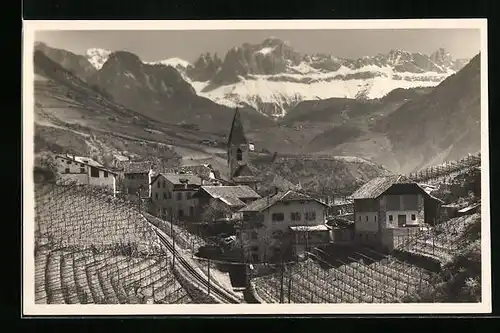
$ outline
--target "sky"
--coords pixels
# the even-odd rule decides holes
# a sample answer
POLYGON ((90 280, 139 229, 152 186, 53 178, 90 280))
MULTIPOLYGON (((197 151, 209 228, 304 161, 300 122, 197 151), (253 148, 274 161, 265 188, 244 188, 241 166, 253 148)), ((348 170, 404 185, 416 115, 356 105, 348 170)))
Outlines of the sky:
POLYGON ((52 47, 65 49, 78 54, 84 54, 88 48, 103 48, 111 51, 122 50, 136 54, 144 61, 155 61, 175 57, 194 62, 204 52, 217 53, 222 59, 228 50, 244 43, 257 44, 269 37, 276 37, 288 42, 297 52, 310 54, 315 53, 331 54, 338 57, 357 58, 388 52, 392 49, 401 49, 407 51, 429 54, 442 47, 455 58, 471 58, 480 51, 480 29, 421 29, 363 30, 356 30, 214 30, 112 31, 98 31, 94 30, 80 31, 38 31, 35 36, 36 41, 43 42, 52 47))

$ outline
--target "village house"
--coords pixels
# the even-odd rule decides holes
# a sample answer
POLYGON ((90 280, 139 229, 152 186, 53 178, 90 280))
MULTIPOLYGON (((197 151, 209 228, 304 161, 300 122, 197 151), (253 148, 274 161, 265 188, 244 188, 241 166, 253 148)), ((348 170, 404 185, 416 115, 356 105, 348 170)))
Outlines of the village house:
POLYGON ((55 158, 58 173, 62 181, 72 180, 84 185, 92 185, 107 188, 114 196, 116 193, 116 179, 117 173, 106 168, 98 162, 90 158, 65 154, 67 155, 57 155, 55 158))
POLYGON ((202 184, 202 179, 198 176, 191 174, 169 173, 160 173, 152 179, 151 186, 152 198, 151 198, 153 213, 168 219, 174 218, 182 221, 194 219, 196 214, 197 199, 192 198, 193 194, 196 193, 202 184))
POLYGON ((280 260, 290 255, 302 256, 307 250, 319 245, 329 243, 329 230, 325 224, 325 214, 326 204, 305 194, 291 190, 289 190, 256 200, 239 210, 242 222, 237 234, 242 244, 245 259, 251 262, 263 262, 280 260))
POLYGON ((249 161, 249 153, 253 148, 253 144, 251 145, 246 138, 238 109, 236 109, 233 120, 228 140, 227 150, 227 154, 229 170, 229 177, 231 182, 235 185, 246 185, 257 191, 258 184, 263 180, 259 175, 258 171, 248 165, 249 161))
POLYGON ((123 168, 123 188, 127 194, 135 196, 139 193, 141 198, 147 197, 151 197, 151 184, 153 173, 151 162, 122 162, 123 168))
POLYGON ((359 188, 352 196, 354 203, 355 237, 355 241, 364 245, 381 246, 389 250, 393 249, 406 238, 417 232, 420 227, 435 223, 442 201, 432 196, 416 183, 401 175, 395 175, 375 178, 359 188))
POLYGON ((328 205, 327 216, 332 217, 341 217, 347 219, 353 219, 354 208, 354 204, 353 200, 345 198, 339 197, 335 197, 325 201, 328 205))
POLYGON ((221 185, 223 181, 221 180, 221 176, 219 171, 214 169, 210 164, 203 164, 199 165, 187 165, 177 168, 176 172, 184 173, 189 174, 193 174, 198 176, 202 179, 203 183, 207 185, 221 185))
POLYGON ((197 214, 201 220, 205 217, 207 212, 214 212, 213 221, 203 221, 206 222, 215 222, 219 219, 224 220, 229 220, 233 218, 233 213, 242 208, 251 202, 262 197, 248 186, 202 186, 193 196, 193 198, 198 200, 197 214))

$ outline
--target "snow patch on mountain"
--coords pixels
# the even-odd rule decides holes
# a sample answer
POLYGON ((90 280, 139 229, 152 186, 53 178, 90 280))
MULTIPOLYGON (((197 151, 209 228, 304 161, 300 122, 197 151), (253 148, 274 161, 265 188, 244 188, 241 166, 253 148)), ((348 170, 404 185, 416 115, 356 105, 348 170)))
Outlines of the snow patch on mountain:
POLYGON ((261 49, 257 52, 264 55, 271 53, 275 48, 276 47, 274 47, 265 47, 261 49))
POLYGON ((87 50, 85 55, 87 59, 97 70, 101 69, 104 64, 108 59, 112 51, 107 50, 98 48, 92 48, 87 50))
POLYGON ((144 62, 147 64, 155 65, 157 64, 175 67, 173 68, 184 70, 191 66, 192 66, 191 63, 183 59, 176 57, 172 57, 174 58, 170 58, 158 61, 150 62, 144 62))
POLYGON ((302 101, 335 98, 358 98, 372 99, 381 98, 396 88, 432 87, 437 85, 449 75, 448 73, 437 73, 433 72, 417 73, 395 72, 390 66, 380 67, 371 65, 356 69, 351 69, 341 65, 338 71, 326 73, 307 68, 305 63, 301 63, 296 70, 306 74, 251 75, 246 77, 239 77, 240 81, 234 84, 211 87, 209 82, 203 82, 189 81, 199 95, 210 99, 217 103, 231 107, 237 107, 250 106, 264 114, 282 118, 286 112, 302 101), (277 106, 270 113, 269 105, 277 106), (364 78, 362 73, 367 73, 371 78, 364 78))

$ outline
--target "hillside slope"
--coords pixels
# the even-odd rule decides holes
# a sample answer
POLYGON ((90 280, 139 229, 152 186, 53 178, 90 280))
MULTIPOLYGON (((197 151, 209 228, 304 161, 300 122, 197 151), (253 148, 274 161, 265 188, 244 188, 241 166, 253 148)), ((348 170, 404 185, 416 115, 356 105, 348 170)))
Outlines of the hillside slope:
POLYGON ((356 157, 296 155, 285 155, 277 154, 273 156, 257 156, 251 159, 251 163, 265 174, 269 173, 273 173, 300 186, 304 190, 317 196, 322 196, 335 194, 340 195, 349 195, 362 184, 373 178, 391 173, 382 166, 356 157))
POLYGON ((174 150, 189 151, 186 157, 197 155, 210 156, 199 143, 200 139, 205 139, 222 141, 224 136, 157 122, 119 104, 108 98, 101 92, 80 79, 51 60, 42 52, 37 51, 34 56, 35 72, 35 104, 34 108, 35 124, 35 148, 37 152, 47 150, 60 153, 71 149, 76 153, 90 156, 97 155, 97 159, 104 163, 103 158, 107 160, 133 158, 143 158, 149 156, 155 156, 175 165, 181 157, 174 150))
MULTIPOLYGON (((225 134, 231 122, 233 109, 218 104, 206 98, 198 96, 194 89, 172 66, 161 64, 151 64, 143 63, 136 55, 129 52, 119 51, 110 53, 103 59, 97 60, 93 58, 91 62, 84 56, 74 54, 64 50, 51 48, 44 44, 38 43, 35 48, 36 52, 42 52, 48 58, 73 74, 99 90, 118 103, 156 121, 198 128, 203 131, 225 134)), ((250 128, 261 127, 272 124, 271 120, 250 108, 246 107, 241 110, 243 122, 250 128)))
POLYGON ((431 165, 440 164, 446 161, 458 159, 469 153, 476 153, 480 148, 480 67, 478 55, 460 71, 448 78, 430 92, 409 99, 392 110, 382 117, 374 117, 370 128, 359 135, 352 135, 351 139, 333 147, 324 146, 321 152, 337 155, 352 155, 362 157, 381 164, 393 171, 399 173, 408 173, 431 165))
MULTIPOLYGON (((343 143, 355 142, 359 138, 371 133, 373 127, 377 121, 392 113, 403 104, 431 91, 433 88, 414 88, 412 89, 396 89, 381 99, 369 100, 363 100, 340 98, 334 98, 317 101, 303 101, 294 108, 275 126, 271 128, 257 129, 250 132, 249 136, 258 147, 262 147, 272 151, 277 151, 285 153, 328 153, 343 143)), ((358 155, 357 151, 336 151, 336 155, 358 155)), ((372 155, 360 155, 366 158, 371 158, 377 155, 378 151, 372 150, 372 155)))
POLYGON ((480 128, 481 111, 480 88, 481 81, 480 64, 480 55, 476 55, 462 70, 446 79, 430 93, 404 105, 379 123, 378 127, 381 131, 386 133, 393 146, 393 151, 403 170, 424 167, 430 162, 440 162, 457 159, 469 153, 474 153, 480 150, 481 139, 480 128), (408 158, 407 151, 412 151, 412 159, 408 158))

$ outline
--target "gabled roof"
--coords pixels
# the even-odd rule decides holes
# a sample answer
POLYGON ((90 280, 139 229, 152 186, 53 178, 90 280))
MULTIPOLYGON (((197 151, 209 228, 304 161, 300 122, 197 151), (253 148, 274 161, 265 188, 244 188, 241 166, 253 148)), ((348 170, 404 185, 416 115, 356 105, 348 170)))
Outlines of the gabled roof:
POLYGON ((236 108, 231 127, 230 133, 228 139, 228 146, 234 145, 247 144, 248 142, 244 134, 244 131, 240 116, 240 114, 238 108, 236 108))
POLYGON ((257 200, 250 203, 245 207, 240 210, 240 212, 259 212, 263 211, 279 202, 305 201, 315 201, 319 203, 324 206, 326 206, 326 204, 306 194, 291 190, 279 192, 272 196, 268 196, 257 200))
POLYGON ((406 177, 402 175, 392 175, 390 176, 378 177, 373 179, 366 183, 353 193, 351 197, 353 199, 374 199, 378 197, 395 184, 405 184, 416 183, 412 181, 406 177))
POLYGON ((240 199, 257 199, 262 197, 248 186, 202 186, 198 192, 192 196, 193 198, 198 197, 202 193, 206 193, 212 198, 220 200, 226 204, 233 207, 242 207, 246 204, 240 199))
POLYGON ((378 177, 371 180, 362 186, 356 191, 352 194, 351 199, 357 200, 358 199, 376 199, 394 185, 399 184, 410 184, 414 185, 419 188, 422 192, 426 194, 431 198, 437 201, 442 202, 440 199, 433 196, 421 186, 407 177, 402 175, 392 175, 390 176, 378 177))
POLYGON ((235 197, 220 197, 216 199, 219 200, 223 202, 227 205, 231 207, 235 207, 237 208, 245 206, 245 203, 239 199, 235 197))
POLYGON ((202 186, 199 191, 204 191, 214 198, 223 197, 233 197, 246 199, 247 198, 261 198, 261 196, 248 186, 202 186))
POLYGON ((183 180, 187 180, 187 184, 190 185, 201 185, 201 178, 198 176, 190 174, 184 174, 164 173, 158 173, 151 182, 152 185, 160 176, 162 176, 168 181, 175 185, 180 185, 185 184, 183 180))
POLYGON ((117 175, 117 173, 108 168, 104 167, 103 165, 96 161, 88 157, 79 156, 61 155, 57 155, 56 157, 64 158, 64 159, 77 162, 83 164, 105 171, 112 174, 117 175))

